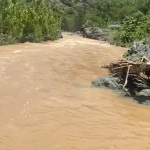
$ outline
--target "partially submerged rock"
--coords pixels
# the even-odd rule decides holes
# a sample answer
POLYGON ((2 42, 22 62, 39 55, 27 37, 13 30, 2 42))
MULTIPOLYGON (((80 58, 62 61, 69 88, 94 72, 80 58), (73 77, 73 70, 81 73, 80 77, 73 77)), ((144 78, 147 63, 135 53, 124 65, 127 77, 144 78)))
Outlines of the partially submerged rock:
POLYGON ((137 94, 134 98, 134 100, 135 100, 142 104, 146 104, 150 105, 150 89, 144 89, 142 90, 138 93, 137 94))
POLYGON ((94 39, 98 40, 99 39, 103 39, 107 34, 107 32, 98 27, 87 27, 89 28, 85 28, 83 31, 83 37, 94 39))
POLYGON ((103 76, 96 79, 92 81, 92 86, 98 88, 107 88, 112 90, 116 92, 120 95, 126 97, 131 97, 139 103, 148 104, 150 104, 150 87, 145 79, 137 80, 137 78, 136 77, 131 75, 132 76, 129 76, 127 87, 128 91, 126 91, 122 90, 123 85, 124 81, 123 77, 121 78, 110 76, 103 76))
POLYGON ((81 32, 83 36, 83 37, 99 40, 105 40, 105 36, 109 33, 108 32, 106 29, 102 29, 98 27, 97 23, 94 22, 90 20, 89 20, 82 26, 81 31, 81 32))
POLYGON ((150 45, 146 45, 141 42, 137 42, 135 43, 134 43, 132 47, 126 52, 128 53, 125 53, 124 58, 125 56, 126 60, 137 61, 141 59, 141 57, 146 56, 150 61, 150 45))
POLYGON ((97 79, 92 81, 92 85, 96 87, 106 87, 113 90, 121 90, 122 88, 122 83, 121 85, 122 81, 118 78, 110 76, 102 76, 104 77, 100 77, 97 79))
POLYGON ((141 91, 137 93, 137 96, 141 96, 150 97, 150 89, 145 89, 141 90, 141 91))
POLYGON ((120 78, 115 77, 111 76, 103 76, 101 77, 100 77, 92 81, 92 86, 98 88, 107 88, 117 92, 117 93, 121 93, 119 94, 123 96, 127 96, 130 97, 131 96, 130 93, 122 90, 123 84, 123 80, 120 78))

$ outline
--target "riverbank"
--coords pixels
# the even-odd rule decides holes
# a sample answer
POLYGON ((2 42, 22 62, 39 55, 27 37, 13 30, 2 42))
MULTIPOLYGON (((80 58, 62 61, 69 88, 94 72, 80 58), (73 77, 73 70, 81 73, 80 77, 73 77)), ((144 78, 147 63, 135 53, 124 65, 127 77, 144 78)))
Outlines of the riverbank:
POLYGON ((109 68, 107 69, 111 72, 111 76, 106 76, 100 77, 92 82, 92 85, 96 87, 105 87, 120 93, 120 95, 133 98, 133 99, 142 104, 150 104, 150 88, 149 79, 148 79, 150 74, 149 63, 150 57, 149 52, 150 54, 150 46, 142 43, 136 43, 131 47, 130 47, 126 53, 121 57, 125 60, 112 62, 110 65, 108 65, 103 68, 109 68))

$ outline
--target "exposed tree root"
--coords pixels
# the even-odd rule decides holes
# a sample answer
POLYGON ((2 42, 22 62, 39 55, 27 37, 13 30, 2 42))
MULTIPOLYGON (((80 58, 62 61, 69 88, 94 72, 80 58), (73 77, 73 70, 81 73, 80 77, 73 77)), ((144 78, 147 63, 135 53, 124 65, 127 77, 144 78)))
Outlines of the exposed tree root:
POLYGON ((150 62, 148 58, 144 56, 144 57, 141 58, 141 60, 136 62, 124 60, 118 60, 117 62, 113 62, 106 66, 102 66, 102 68, 106 68, 110 70, 109 71, 113 74, 115 74, 115 76, 120 76, 124 75, 126 76, 125 81, 123 86, 123 90, 127 91, 127 89, 125 88, 128 82, 128 78, 129 74, 136 74, 134 75, 139 76, 146 75, 148 79, 149 82, 150 72, 150 62))

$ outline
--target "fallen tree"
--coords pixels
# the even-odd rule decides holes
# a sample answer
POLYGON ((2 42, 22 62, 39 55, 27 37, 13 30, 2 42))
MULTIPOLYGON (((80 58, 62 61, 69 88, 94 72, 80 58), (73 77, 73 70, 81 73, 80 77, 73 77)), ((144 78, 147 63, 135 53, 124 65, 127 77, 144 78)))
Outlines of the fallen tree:
POLYGON ((143 56, 140 61, 141 62, 136 62, 124 60, 120 60, 116 62, 114 62, 107 66, 102 66, 102 68, 108 68, 110 72, 115 74, 115 76, 124 76, 124 75, 126 76, 124 85, 123 86, 123 90, 126 90, 127 92, 127 89, 125 89, 126 84, 127 86, 128 78, 129 74, 132 74, 137 76, 138 77, 143 77, 143 75, 146 75, 149 81, 150 73, 150 63, 149 59, 145 56, 143 56))

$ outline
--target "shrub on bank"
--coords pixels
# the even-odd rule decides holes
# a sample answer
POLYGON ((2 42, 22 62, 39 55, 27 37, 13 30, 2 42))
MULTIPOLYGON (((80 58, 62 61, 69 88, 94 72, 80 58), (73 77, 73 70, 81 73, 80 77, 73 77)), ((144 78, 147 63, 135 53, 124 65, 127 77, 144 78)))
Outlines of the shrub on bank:
POLYGON ((134 41, 141 41, 141 40, 146 42, 149 36, 150 30, 149 31, 150 23, 150 18, 146 15, 144 15, 141 11, 140 13, 139 11, 134 14, 130 16, 126 16, 124 20, 123 19, 122 27, 119 31, 115 32, 111 40, 111 43, 121 46, 130 46, 132 45, 134 41))
POLYGON ((1 5, 0 14, 0 45, 6 44, 10 44, 12 43, 29 41, 32 42, 39 42, 45 40, 54 40, 58 38, 59 38, 59 34, 60 30, 61 22, 60 18, 51 10, 49 8, 42 0, 34 0, 27 2, 26 0, 22 1, 18 0, 0 0, 0 7, 1 5))

